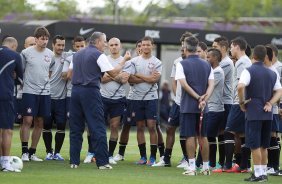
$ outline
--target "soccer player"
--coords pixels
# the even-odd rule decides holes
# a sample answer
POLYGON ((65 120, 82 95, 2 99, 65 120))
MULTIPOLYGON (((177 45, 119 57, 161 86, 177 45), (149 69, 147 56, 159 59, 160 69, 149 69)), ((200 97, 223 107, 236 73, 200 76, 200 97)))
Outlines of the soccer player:
POLYGON ((14 103, 13 97, 14 89, 14 72, 16 76, 22 79, 23 75, 22 65, 21 58, 19 54, 15 52, 18 44, 16 39, 12 37, 6 37, 3 41, 0 50, 0 87, 1 91, 0 96, 0 151, 0 165, 3 171, 18 171, 11 167, 10 162, 10 150, 12 142, 13 126, 15 118, 14 103))
MULTIPOLYGON (((117 164, 117 162, 113 159, 113 155, 115 148, 117 144, 118 136, 118 130, 120 126, 121 117, 123 116, 126 109, 125 86, 129 77, 129 73, 123 72, 114 78, 110 77, 108 73, 104 74, 101 80, 101 89, 100 91, 102 96, 102 100, 104 105, 104 113, 105 121, 108 121, 109 117, 110 132, 111 130, 109 141, 109 164, 117 164)), ((113 67, 115 67, 121 63, 123 63, 124 58, 120 54, 121 48, 121 41, 117 38, 114 37, 109 40, 108 45, 110 53, 107 57, 113 67)))
POLYGON ((147 36, 142 39, 142 53, 140 56, 136 57, 131 60, 132 72, 129 79, 129 83, 133 83, 132 90, 133 94, 132 95, 132 116, 135 120, 137 125, 137 137, 138 145, 141 157, 137 164, 141 165, 146 164, 150 166, 156 163, 156 156, 158 140, 156 126, 157 116, 157 112, 158 96, 157 91, 158 87, 157 82, 159 81, 162 68, 161 61, 154 56, 152 54, 154 43, 152 38, 147 36), (146 124, 149 131, 150 136, 151 152, 150 158, 147 163, 146 147, 144 131, 146 124))
POLYGON ((197 38, 192 36, 184 39, 184 50, 186 57, 186 59, 177 64, 176 73, 175 79, 180 81, 182 88, 182 94, 180 106, 180 135, 186 137, 186 149, 188 154, 189 164, 188 169, 182 174, 187 175, 196 175, 195 153, 196 149, 196 137, 197 135, 202 148, 201 152, 203 160, 203 167, 201 173, 205 175, 210 175, 208 163, 209 156, 208 150, 209 150, 206 132, 206 126, 204 121, 200 124, 200 113, 206 109, 206 103, 210 96, 213 90, 214 80, 213 71, 209 63, 201 59, 196 54, 196 50, 199 42, 197 38))
POLYGON ((282 94, 282 88, 279 82, 279 77, 271 70, 265 67, 263 63, 265 59, 266 55, 266 49, 263 45, 259 45, 254 48, 253 56, 254 62, 252 66, 244 70, 241 74, 240 79, 238 83, 238 90, 239 102, 241 110, 245 112, 247 120, 246 123, 246 146, 251 149, 254 166, 254 172, 250 177, 245 179, 245 181, 254 182, 263 182, 268 180, 266 173, 267 169, 267 149, 270 145, 271 131, 271 121, 273 117, 272 112, 273 104, 277 102, 280 98, 282 94), (251 100, 249 102, 245 101, 249 99, 251 100))
MULTIPOLYGON (((104 117, 103 104, 100 89, 100 81, 102 76, 102 72, 106 72, 113 78, 117 76, 120 72, 125 63, 126 62, 121 63, 114 68, 112 66, 103 52, 107 46, 106 35, 100 32, 94 32, 90 38, 89 46, 81 50, 74 54, 73 59, 72 93, 70 107, 70 160, 71 168, 77 168, 80 163, 80 154, 82 143, 82 137, 85 127, 85 120, 87 124, 96 156, 96 164, 99 169, 113 169, 109 164, 109 160, 107 147, 106 126, 104 117)), ((126 55, 127 60, 131 58, 126 55)))
POLYGON ((24 76, 23 95, 22 99, 23 105, 23 123, 20 130, 20 134, 22 145, 22 161, 30 161, 28 160, 36 161, 44 161, 35 155, 36 151, 36 148, 40 138, 43 126, 43 117, 47 117, 50 116, 51 103, 50 94, 50 82, 49 77, 50 67, 52 62, 53 52, 47 48, 47 45, 50 35, 48 31, 45 27, 37 27, 34 33, 34 36, 36 41, 36 45, 23 50, 21 53, 23 60, 24 76), (32 134, 32 140, 31 145, 29 150, 28 148, 28 144, 30 128, 33 120, 34 116, 34 128, 32 134))
POLYGON ((212 48, 207 51, 207 60, 211 65, 213 69, 214 75, 214 89, 212 94, 209 100, 208 101, 208 106, 209 112, 204 114, 203 117, 203 122, 204 120, 207 127, 207 134, 209 145, 209 166, 212 170, 216 168, 216 154, 217 148, 216 137, 218 137, 220 130, 225 130, 224 115, 223 90, 224 88, 224 72, 220 65, 222 58, 221 52, 217 49, 212 48))
MULTIPOLYGON (((173 105, 172 106, 170 111, 166 129, 167 136, 166 139, 166 147, 164 155, 164 158, 157 163, 152 166, 157 167, 163 166, 168 167, 172 166, 171 165, 171 156, 173 147, 175 140, 175 135, 176 129, 179 125, 179 117, 180 113, 179 108, 180 108, 181 90, 181 86, 179 82, 175 80, 176 70, 176 65, 186 57, 184 53, 183 42, 184 44, 184 40, 187 36, 188 37, 193 35, 189 32, 186 32, 181 36, 180 41, 182 46, 181 47, 181 57, 180 57, 175 60, 174 59, 173 67, 171 72, 172 84, 172 90, 175 96, 173 105)), ((180 137, 180 144, 182 149, 183 155, 183 159, 182 159, 177 167, 180 168, 185 168, 188 164, 187 160, 188 160, 186 149, 186 140, 184 137, 180 137)))
MULTIPOLYGON (((16 80, 16 102, 15 106, 16 112, 16 122, 20 124, 22 123, 22 93, 23 93, 22 89, 23 85, 23 81, 18 78, 16 80)), ((31 36, 29 36, 25 39, 24 46, 25 50, 27 48, 35 45, 36 43, 35 41, 35 37, 31 36)))
POLYGON ((227 122, 224 134, 225 142, 225 162, 223 168, 217 169, 212 171, 215 172, 248 172, 249 165, 248 160, 250 156, 250 150, 245 145, 245 140, 244 136, 245 130, 245 115, 243 111, 241 111, 239 104, 239 100, 237 91, 237 87, 239 79, 241 74, 244 69, 251 66, 251 61, 245 53, 247 46, 247 42, 242 38, 238 37, 231 41, 231 52, 232 56, 238 59, 235 64, 234 73, 234 97, 233 104, 231 107, 230 112, 228 116, 227 122), (232 161, 234 150, 235 138, 235 134, 239 135, 241 139, 241 153, 242 157, 240 167, 236 163, 232 168, 232 161))
POLYGON ((43 136, 42 134, 46 149, 47 156, 46 154, 45 160, 54 160, 63 161, 64 159, 60 153, 64 140, 65 136, 66 116, 66 99, 67 85, 67 81, 62 78, 63 65, 65 61, 68 56, 68 54, 64 52, 65 46, 65 37, 60 35, 55 35, 52 40, 52 44, 54 55, 52 59, 54 63, 50 68, 51 75, 50 76, 50 82, 51 104, 51 116, 44 118, 43 136), (55 144, 55 150, 52 149, 52 131, 51 131, 53 123, 56 123, 55 144))
POLYGON ((197 49, 196 54, 199 55, 200 58, 204 60, 207 60, 207 45, 203 42, 199 42, 197 49))
POLYGON ((233 102, 233 80, 234 66, 233 61, 229 58, 228 53, 229 43, 226 37, 219 37, 214 40, 212 47, 217 49, 220 50, 220 51, 222 55, 222 59, 220 63, 219 64, 222 69, 223 69, 224 73, 224 86, 223 93, 224 113, 224 117, 222 126, 220 127, 220 131, 218 137, 219 158, 219 163, 220 167, 223 167, 225 159, 225 147, 224 132, 226 125, 228 115, 233 102))

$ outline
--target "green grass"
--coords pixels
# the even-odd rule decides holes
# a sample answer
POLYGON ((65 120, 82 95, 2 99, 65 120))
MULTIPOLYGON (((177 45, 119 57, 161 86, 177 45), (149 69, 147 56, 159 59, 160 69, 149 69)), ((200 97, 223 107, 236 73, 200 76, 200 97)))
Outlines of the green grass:
MULTIPOLYGON (((69 162, 69 136, 68 131, 66 137, 61 153, 67 161, 24 162, 24 167, 21 173, 10 173, 0 172, 0 183, 3 184, 62 184, 86 184, 90 183, 99 184, 105 184, 109 183, 114 184, 164 184, 192 183, 201 184, 223 184, 227 183, 230 184, 247 183, 242 180, 250 175, 248 174, 213 174, 210 176, 182 176, 183 169, 176 169, 177 162, 181 159, 181 152, 179 144, 178 135, 177 137, 172 156, 172 167, 168 168, 156 168, 145 166, 138 166, 134 164, 139 158, 139 153, 136 141, 136 132, 131 130, 130 140, 125 153, 125 161, 122 161, 113 166, 113 170, 98 170, 95 164, 81 164, 78 169, 70 169, 69 162)), ((12 155, 21 156, 21 147, 18 128, 15 128, 14 132, 12 148, 12 155)), ((37 154, 40 158, 44 158, 46 154, 42 138, 37 149, 37 154)), ((281 183, 282 179, 281 177, 269 177, 269 183, 281 183)), ((87 141, 84 141, 83 148, 81 155, 81 160, 83 160, 87 151, 87 141)), ((146 134, 147 142, 149 141, 148 133, 146 134)), ((149 152, 149 147, 147 147, 147 155, 149 152)), ((84 140, 86 140, 86 133, 84 136, 84 140)), ((118 145, 115 152, 115 154, 118 150, 118 145)))

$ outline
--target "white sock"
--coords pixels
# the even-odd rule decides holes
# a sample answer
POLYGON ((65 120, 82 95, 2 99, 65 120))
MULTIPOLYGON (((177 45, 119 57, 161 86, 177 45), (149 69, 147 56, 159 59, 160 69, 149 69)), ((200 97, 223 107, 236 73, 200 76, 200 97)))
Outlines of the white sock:
POLYGON ((254 173, 256 177, 258 177, 262 175, 261 170, 261 165, 254 165, 254 173))
POLYGON ((5 168, 10 165, 9 163, 10 157, 11 156, 2 156, 2 167, 5 168))
POLYGON ((189 159, 189 169, 192 170, 196 170, 195 159, 194 157, 193 159, 189 159))
POLYGON ((209 162, 203 162, 203 170, 208 170, 209 168, 209 162))
POLYGON ((262 174, 263 175, 267 175, 266 171, 267 173, 267 165, 261 165, 262 171, 261 175, 262 174))

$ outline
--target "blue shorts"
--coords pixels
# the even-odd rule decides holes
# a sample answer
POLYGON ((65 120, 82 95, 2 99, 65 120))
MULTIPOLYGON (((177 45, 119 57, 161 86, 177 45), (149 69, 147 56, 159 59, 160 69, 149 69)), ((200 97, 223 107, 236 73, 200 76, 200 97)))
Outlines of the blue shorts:
POLYGON ((199 136, 206 137, 207 135, 207 127, 204 120, 202 122, 200 119, 200 114, 198 113, 180 113, 180 136, 183 137, 194 137, 199 136))
POLYGON ((222 127, 224 127, 223 130, 226 128, 227 120, 228 120, 228 116, 230 112, 232 105, 233 104, 224 104, 224 118, 222 124, 223 122, 222 127))
POLYGON ((180 118, 179 120, 180 112, 180 106, 178 105, 174 102, 170 110, 169 117, 167 123, 167 124, 171 126, 178 127, 179 125, 180 118))
POLYGON ((132 110, 133 100, 127 99, 126 100, 126 108, 124 116, 122 117, 122 121, 124 125, 136 126, 136 123, 132 117, 132 110))
POLYGON ((281 122, 280 118, 281 117, 277 114, 273 114, 272 127, 272 132, 279 132, 280 120, 281 122))
POLYGON ((154 100, 132 100, 132 118, 135 122, 139 121, 148 120, 158 120, 158 112, 157 114, 158 100, 156 99, 154 100))
POLYGON ((207 126, 207 137, 217 137, 220 130, 224 130, 226 128, 222 126, 225 124, 223 123, 224 119, 224 111, 222 112, 209 112, 204 114, 203 120, 207 126))
POLYGON ((47 117, 44 118, 44 125, 52 125, 53 121, 56 124, 65 124, 66 122, 66 99, 62 99, 54 100, 56 99, 51 99, 51 116, 47 117))
POLYGON ((256 149, 261 147, 266 148, 268 148, 270 145, 271 133, 271 120, 266 120, 264 121, 246 121, 245 139, 246 147, 250 148, 251 149, 256 149))
POLYGON ((70 97, 66 97, 66 118, 69 119, 70 115, 70 100, 71 98, 70 97))
POLYGON ((15 115, 14 104, 13 100, 9 101, 0 101, 0 129, 13 129, 13 125, 15 120, 15 115))
POLYGON ((23 93, 22 100, 22 104, 23 116, 32 116, 36 117, 37 116, 42 117, 46 117, 50 116, 51 112, 51 102, 50 95, 37 95, 33 94, 23 93))
POLYGON ((239 105, 237 104, 234 105, 233 104, 230 110, 230 113, 229 113, 227 122, 225 130, 226 131, 238 133, 245 133, 245 113, 242 111, 241 110, 239 105))
POLYGON ((104 98, 103 96, 102 101, 103 101, 104 115, 106 121, 108 117, 111 119, 115 117, 122 116, 125 114, 126 110, 126 98, 114 99, 104 98))

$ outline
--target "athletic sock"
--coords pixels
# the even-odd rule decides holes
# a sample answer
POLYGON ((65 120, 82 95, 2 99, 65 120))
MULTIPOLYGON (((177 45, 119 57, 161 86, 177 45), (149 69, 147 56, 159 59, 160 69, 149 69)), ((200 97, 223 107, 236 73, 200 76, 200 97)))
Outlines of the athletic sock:
POLYGON ((64 141, 65 135, 65 131, 63 130, 57 130, 56 134, 55 135, 55 154, 58 153, 60 153, 60 151, 62 147, 64 141))
POLYGON ((277 143, 277 138, 275 137, 271 137, 270 146, 268 149, 268 163, 270 163, 266 166, 274 168, 274 170, 279 170, 279 158, 280 158, 278 142, 277 143))
POLYGON ((214 137, 208 137, 209 147, 209 166, 214 167, 216 166, 216 159, 217 145, 216 138, 214 137))
POLYGON ((248 167, 248 160, 250 156, 251 152, 250 149, 245 146, 245 137, 240 138, 241 140, 241 154, 242 156, 240 166, 241 169, 247 169, 248 167))
POLYGON ((29 156, 30 156, 36 153, 36 149, 32 148, 29 148, 29 156))
POLYGON ((225 165, 226 169, 230 169, 232 166, 232 161, 234 150, 235 141, 234 134, 233 134, 229 132, 224 132, 225 144, 225 157, 226 155, 225 165))
POLYGON ((158 143, 159 154, 160 152, 160 157, 164 156, 165 148, 164 143, 160 143, 159 145, 158 143))
POLYGON ((123 143, 119 142, 119 155, 120 155, 124 156, 126 147, 127 145, 127 143, 123 143))
POLYGON ((186 148, 186 139, 182 137, 180 137, 180 141, 181 149, 184 157, 188 162, 188 158, 186 148))
POLYGON ((219 135, 218 137, 218 141, 219 157, 219 164, 222 166, 224 166, 225 158, 225 142, 224 135, 219 135))
POLYGON ((117 144, 117 140, 109 140, 109 157, 112 157, 117 144))
POLYGON ((94 148, 91 140, 91 136, 89 135, 87 136, 88 144, 88 152, 90 153, 94 153, 94 148))
POLYGON ((147 158, 146 149, 146 143, 142 143, 144 144, 140 144, 138 145, 141 158, 142 157, 147 158))
POLYGON ((150 148, 151 153, 150 158, 152 158, 156 159, 157 147, 157 145, 153 144, 152 144, 151 143, 150 148))
POLYGON ((42 135, 44 142, 46 150, 46 153, 52 153, 53 149, 52 151, 52 134, 51 129, 47 130, 43 129, 42 134, 42 135))
POLYGON ((28 142, 22 142, 22 154, 27 153, 28 153, 28 142))
POLYGON ((172 149, 170 149, 166 148, 164 154, 164 162, 166 163, 170 162, 172 151, 172 149))

